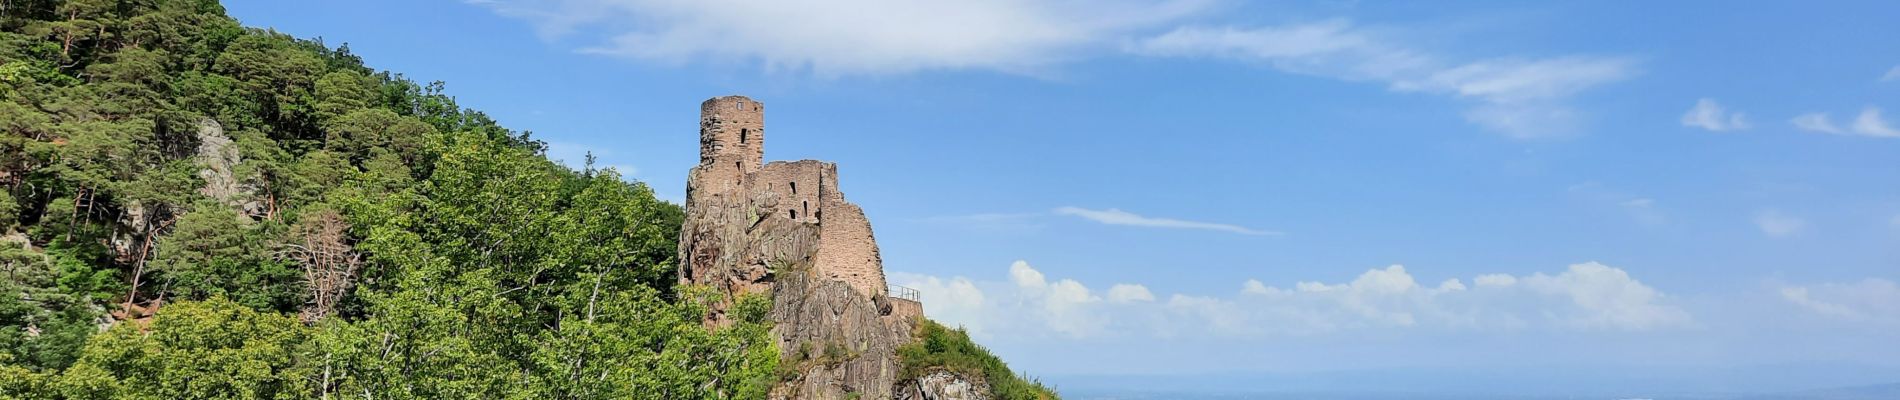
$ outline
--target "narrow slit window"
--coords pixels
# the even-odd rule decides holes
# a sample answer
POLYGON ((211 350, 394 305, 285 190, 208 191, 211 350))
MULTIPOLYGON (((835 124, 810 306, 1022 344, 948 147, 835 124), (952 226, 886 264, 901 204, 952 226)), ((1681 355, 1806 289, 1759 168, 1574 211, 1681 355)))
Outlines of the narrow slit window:
POLYGON ((742 128, 741 135, 740 139, 742 144, 748 143, 749 137, 749 128, 742 128))
POLYGON ((797 190, 796 183, 794 182, 788 182, 789 187, 792 194, 797 194, 797 190))

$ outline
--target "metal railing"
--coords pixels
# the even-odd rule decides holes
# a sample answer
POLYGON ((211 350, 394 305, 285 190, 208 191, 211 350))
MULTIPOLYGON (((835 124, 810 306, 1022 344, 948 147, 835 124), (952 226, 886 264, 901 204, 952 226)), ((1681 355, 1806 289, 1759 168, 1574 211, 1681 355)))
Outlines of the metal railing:
POLYGON ((921 303, 919 291, 912 288, 896 285, 888 285, 888 296, 894 298, 909 300, 915 302, 921 303))

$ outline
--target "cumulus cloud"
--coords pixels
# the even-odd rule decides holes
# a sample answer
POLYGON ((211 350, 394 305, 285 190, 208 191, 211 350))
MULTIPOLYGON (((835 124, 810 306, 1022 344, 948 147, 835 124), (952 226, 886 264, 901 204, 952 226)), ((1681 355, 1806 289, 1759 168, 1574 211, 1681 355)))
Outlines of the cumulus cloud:
POLYGON ((1717 132, 1749 129, 1750 125, 1747 121, 1743 112, 1730 112, 1710 98, 1702 98, 1688 111, 1681 118, 1682 126, 1695 127, 1717 132))
POLYGON ((821 75, 887 74, 936 69, 983 69, 1010 72, 1033 72, 1095 48, 1106 47, 1112 39, 1207 10, 1211 0, 977 0, 955 1, 903 0, 792 0, 761 2, 726 0, 480 0, 470 2, 531 23, 546 37, 560 37, 581 32, 608 37, 585 48, 585 52, 659 62, 719 61, 759 62, 771 69, 805 69, 821 75))
POLYGON ((1103 224, 1142 227, 1192 229, 1210 230, 1249 235, 1280 235, 1280 232, 1258 230, 1230 224, 1192 221, 1164 218, 1148 217, 1112 208, 1104 210, 1097 210, 1068 206, 1056 208, 1053 212, 1058 215, 1075 216, 1103 224))
POLYGON ((1527 275, 1483 274, 1466 281, 1450 277, 1434 285, 1423 284, 1403 265, 1371 269, 1346 282, 1298 281, 1283 289, 1254 278, 1241 282, 1239 293, 1156 295, 1144 285, 1129 283, 1112 285, 1102 297, 1075 279, 1052 280, 1026 262, 1018 261, 1009 266, 1007 281, 986 283, 962 278, 945 279, 915 274, 893 274, 893 282, 922 289, 927 314, 938 320, 968 327, 977 334, 1046 335, 1075 338, 1108 335, 1182 336, 1187 335, 1257 336, 1262 335, 1313 335, 1372 330, 1502 331, 1533 329, 1581 331, 1643 331, 1694 326, 1693 319, 1661 293, 1620 269, 1594 262, 1572 265, 1556 274, 1536 273, 1527 275), (947 295, 932 294, 933 289, 949 291, 947 295))
POLYGON ((1814 285, 1781 287, 1779 291, 1782 298, 1809 311, 1828 317, 1856 321, 1900 324, 1900 285, 1888 280, 1876 278, 1869 278, 1857 282, 1847 283, 1829 283, 1814 285))
POLYGON ((1829 114, 1817 112, 1802 114, 1789 121, 1799 129, 1812 132, 1843 135, 1852 135, 1883 138, 1900 138, 1900 128, 1896 128, 1884 118, 1883 110, 1877 107, 1869 106, 1863 108, 1849 127, 1844 129, 1834 124, 1829 114))
POLYGON ((1771 237, 1787 237, 1799 234, 1809 228, 1806 220, 1798 217, 1785 214, 1777 210, 1770 209, 1761 211, 1756 214, 1753 221, 1760 231, 1771 237))
POLYGON ((1569 97, 1589 89, 1636 75, 1636 63, 1628 58, 1573 55, 1544 58, 1507 57, 1458 62, 1398 44, 1396 40, 1340 19, 1279 26, 1250 28, 1188 26, 1132 42, 1126 49, 1133 54, 1161 57, 1211 57, 1257 62, 1282 71, 1353 81, 1380 82, 1397 91, 1433 93, 1477 101, 1465 115, 1468 121, 1513 137, 1524 138, 1561 135, 1571 132, 1579 122, 1578 113, 1564 103, 1569 97))
POLYGON ((1111 287, 1108 292, 1108 297, 1109 301, 1117 303, 1144 302, 1150 302, 1155 300, 1154 295, 1145 286, 1137 284, 1116 284, 1111 287))
POLYGON ((973 333, 982 334, 987 332, 984 318, 991 304, 983 290, 977 288, 976 284, 969 279, 960 277, 946 279, 930 276, 898 272, 892 272, 888 278, 891 283, 915 289, 919 292, 919 300, 924 304, 929 315, 941 322, 962 327, 973 333))

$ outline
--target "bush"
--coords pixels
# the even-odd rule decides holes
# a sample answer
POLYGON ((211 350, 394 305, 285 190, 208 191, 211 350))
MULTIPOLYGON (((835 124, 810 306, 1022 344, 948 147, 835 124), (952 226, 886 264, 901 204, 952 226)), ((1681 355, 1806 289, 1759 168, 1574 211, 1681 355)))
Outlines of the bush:
POLYGON ((952 329, 927 319, 921 319, 914 333, 915 341, 897 349, 903 366, 899 377, 900 381, 913 379, 940 368, 964 376, 984 378, 990 386, 992 398, 1003 400, 1041 400, 1058 398, 1055 392, 1034 379, 1011 372, 1005 363, 986 349, 974 343, 963 329, 952 329))

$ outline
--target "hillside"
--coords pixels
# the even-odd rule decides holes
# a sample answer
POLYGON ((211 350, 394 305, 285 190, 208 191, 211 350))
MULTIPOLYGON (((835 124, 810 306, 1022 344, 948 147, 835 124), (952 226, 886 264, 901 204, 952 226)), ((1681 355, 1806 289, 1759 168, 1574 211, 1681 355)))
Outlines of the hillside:
POLYGON ((238 25, 215 0, 169 1, 8 1, 0 5, 0 179, 9 193, 0 203, 0 398, 763 398, 788 375, 769 336, 771 303, 761 296, 733 298, 701 286, 678 286, 676 255, 684 211, 610 169, 570 169, 545 158, 546 145, 455 103, 441 82, 420 84, 399 74, 371 69, 347 48, 238 25), (702 322, 716 304, 730 322, 710 329, 702 322))

